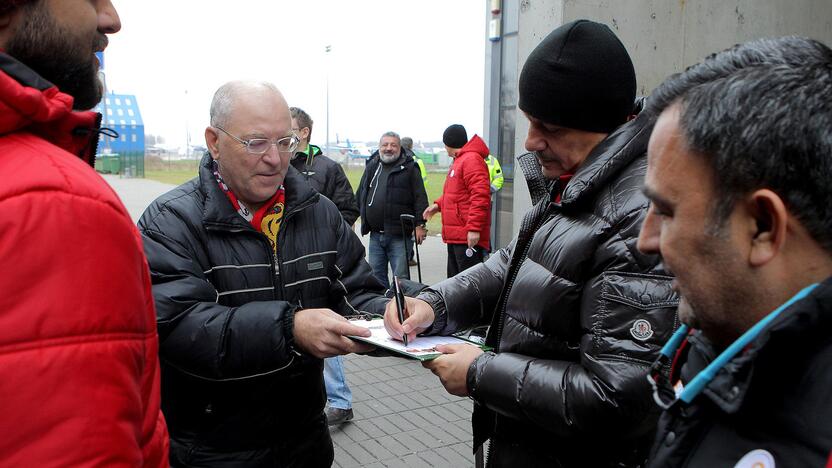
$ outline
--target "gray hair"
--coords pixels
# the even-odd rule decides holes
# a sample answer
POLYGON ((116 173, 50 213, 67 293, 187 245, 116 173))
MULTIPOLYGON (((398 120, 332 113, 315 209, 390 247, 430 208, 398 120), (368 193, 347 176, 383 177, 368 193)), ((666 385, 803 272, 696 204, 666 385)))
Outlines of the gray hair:
POLYGON ((226 127, 231 117, 233 104, 237 93, 242 89, 259 87, 266 88, 280 94, 279 89, 272 83, 261 81, 231 81, 218 88, 213 97, 210 109, 210 125, 216 127, 226 127))
POLYGON ((410 137, 403 137, 401 140, 401 145, 402 147, 412 151, 413 145, 413 139, 410 137))
POLYGON ((401 143, 401 138, 398 133, 391 131, 387 131, 389 132, 386 132, 381 136, 380 141, 385 137, 392 137, 398 140, 400 145, 401 143))

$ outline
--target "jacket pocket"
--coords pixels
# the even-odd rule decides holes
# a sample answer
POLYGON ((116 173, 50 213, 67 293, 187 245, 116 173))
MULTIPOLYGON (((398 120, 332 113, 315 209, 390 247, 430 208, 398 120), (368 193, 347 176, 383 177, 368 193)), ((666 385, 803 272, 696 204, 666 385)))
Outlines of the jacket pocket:
POLYGON ((337 251, 333 250, 310 253, 293 259, 284 261, 282 265, 284 276, 284 284, 289 300, 304 308, 319 307, 328 307, 328 302, 330 287, 333 278, 337 277, 335 266, 337 251))
POLYGON ((649 365, 656 359, 658 351, 669 338, 678 326, 676 311, 679 302, 678 296, 671 288, 672 277, 662 275, 620 272, 605 272, 602 282, 599 307, 594 316, 592 327, 595 355, 608 359, 614 359, 638 362, 649 365))

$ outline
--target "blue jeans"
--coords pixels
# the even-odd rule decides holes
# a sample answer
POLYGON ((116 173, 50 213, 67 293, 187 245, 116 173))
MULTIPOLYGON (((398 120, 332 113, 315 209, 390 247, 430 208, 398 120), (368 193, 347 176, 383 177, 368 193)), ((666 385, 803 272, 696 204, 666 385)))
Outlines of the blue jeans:
POLYGON ((406 278, 409 278, 409 273, 408 260, 405 255, 405 239, 401 236, 392 235, 376 232, 371 232, 369 245, 368 260, 374 275, 386 288, 390 289, 390 282, 388 276, 388 261, 394 275, 406 278))
POLYGON ((342 356, 337 356, 324 359, 324 380, 327 397, 330 407, 341 409, 350 409, 352 406, 352 393, 346 382, 343 366, 342 356))

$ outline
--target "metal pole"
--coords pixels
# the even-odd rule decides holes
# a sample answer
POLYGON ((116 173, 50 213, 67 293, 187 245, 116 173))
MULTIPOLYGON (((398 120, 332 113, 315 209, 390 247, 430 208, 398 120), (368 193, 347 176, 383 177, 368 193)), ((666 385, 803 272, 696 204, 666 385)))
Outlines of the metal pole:
POLYGON ((330 128, 329 123, 330 119, 329 88, 330 59, 331 45, 326 45, 325 50, 327 63, 326 64, 326 147, 324 151, 325 155, 329 156, 330 138, 330 128))

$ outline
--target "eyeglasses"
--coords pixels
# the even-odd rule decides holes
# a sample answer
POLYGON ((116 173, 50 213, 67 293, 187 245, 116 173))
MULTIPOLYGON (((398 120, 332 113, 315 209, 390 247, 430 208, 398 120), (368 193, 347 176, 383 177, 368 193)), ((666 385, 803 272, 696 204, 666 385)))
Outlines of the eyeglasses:
POLYGON ((246 140, 241 139, 233 135, 221 127, 215 125, 214 127, 226 134, 246 147, 246 151, 250 154, 261 155, 266 153, 272 145, 276 146, 279 152, 284 153, 290 153, 294 152, 298 145, 300 140, 296 135, 286 136, 273 141, 263 138, 254 138, 246 140))

